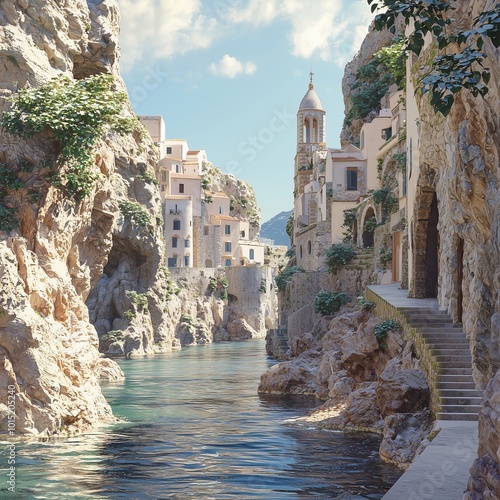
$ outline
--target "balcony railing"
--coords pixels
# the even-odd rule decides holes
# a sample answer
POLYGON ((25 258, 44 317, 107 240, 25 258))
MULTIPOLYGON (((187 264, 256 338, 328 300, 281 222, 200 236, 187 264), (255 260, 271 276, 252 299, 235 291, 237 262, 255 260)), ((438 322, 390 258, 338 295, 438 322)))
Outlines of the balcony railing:
POLYGON ((170 209, 170 214, 177 215, 181 214, 181 210, 177 209, 170 209))

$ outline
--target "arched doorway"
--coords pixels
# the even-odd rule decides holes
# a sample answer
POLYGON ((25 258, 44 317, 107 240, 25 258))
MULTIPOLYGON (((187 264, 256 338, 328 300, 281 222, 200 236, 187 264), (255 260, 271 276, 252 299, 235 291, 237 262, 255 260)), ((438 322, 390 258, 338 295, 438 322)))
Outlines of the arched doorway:
POLYGON ((374 234, 375 228, 377 223, 374 210, 372 207, 369 207, 365 213, 363 224, 363 228, 362 239, 363 248, 372 248, 374 245, 374 234))
POLYGON ((419 195, 416 209, 418 214, 418 218, 414 227, 413 238, 413 262, 412 291, 411 296, 415 298, 436 298, 438 293, 439 261, 439 238, 438 225, 439 219, 438 202, 436 194, 434 189, 430 187, 421 188, 419 195))

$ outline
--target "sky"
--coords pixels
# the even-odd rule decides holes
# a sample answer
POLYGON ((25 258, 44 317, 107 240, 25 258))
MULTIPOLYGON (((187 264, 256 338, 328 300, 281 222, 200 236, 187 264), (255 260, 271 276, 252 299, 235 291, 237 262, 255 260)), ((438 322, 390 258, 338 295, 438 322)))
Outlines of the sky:
POLYGON ((345 64, 351 60, 359 48, 373 16, 365 0, 118 0, 121 13, 121 69, 135 113, 139 115, 162 115, 166 125, 166 137, 172 139, 186 139, 191 150, 205 149, 209 160, 223 171, 246 181, 254 188, 262 214, 262 223, 293 206, 293 169, 296 146, 296 115, 301 99, 307 93, 311 69, 314 74, 315 89, 326 112, 327 147, 338 147, 344 108, 341 84, 345 64))

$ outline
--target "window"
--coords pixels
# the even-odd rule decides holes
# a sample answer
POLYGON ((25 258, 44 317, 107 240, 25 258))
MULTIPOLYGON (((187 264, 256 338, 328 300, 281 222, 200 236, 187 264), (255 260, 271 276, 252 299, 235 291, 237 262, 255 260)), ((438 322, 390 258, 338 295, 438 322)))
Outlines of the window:
POLYGON ((204 226, 204 236, 208 236, 209 234, 209 226, 204 226))
POLYGON ((182 183, 180 184, 179 185, 179 193, 182 193, 180 194, 184 193, 184 184, 182 183))
POLYGON ((173 238, 172 236, 172 248, 177 248, 178 244, 178 237, 174 236, 173 238))
POLYGON ((231 266, 232 264, 231 259, 226 259, 225 262, 225 266, 231 266))
POLYGON ((231 252, 231 248, 232 248, 231 242, 225 242, 225 252, 231 252))
POLYGON ((229 225, 225 225, 225 233, 226 235, 230 235, 231 233, 231 226, 229 225))
POLYGON ((223 206, 219 206, 219 214, 223 214, 224 212, 223 206))
POLYGON ((168 258, 168 267, 177 267, 177 257, 171 257, 173 258, 168 258))
POLYGON ((190 259, 189 256, 184 256, 184 265, 185 267, 189 267, 190 263, 190 259))
POLYGON ((176 173, 181 173, 181 166, 177 164, 175 167, 176 167, 176 173))
POLYGON ((255 258, 255 253, 254 249, 250 249, 249 252, 249 258, 250 260, 254 260, 255 258))
POLYGON ((300 258, 304 257, 303 256, 303 250, 302 245, 300 245, 299 252, 300 258))
POLYGON ((173 230, 180 230, 181 228, 181 221, 179 219, 175 219, 173 222, 173 230))
POLYGON ((311 241, 308 241, 307 246, 308 250, 308 254, 310 255, 312 251, 312 246, 311 241))
POLYGON ((172 154, 172 147, 167 147, 167 154, 172 154))
POLYGON ((162 170, 161 175, 161 180, 164 184, 166 182, 167 176, 166 171, 164 170, 162 170))
POLYGON ((244 230, 240 232, 240 236, 241 238, 245 238, 245 232, 244 230))
POLYGON ((389 128, 383 129, 382 128, 381 137, 386 141, 388 141, 392 136, 392 127, 389 128))
POLYGON ((190 239, 185 239, 185 248, 189 248, 190 246, 190 239))
POLYGON ((357 180, 358 174, 357 169, 348 169, 347 172, 347 190, 349 190, 354 191, 358 189, 357 180))

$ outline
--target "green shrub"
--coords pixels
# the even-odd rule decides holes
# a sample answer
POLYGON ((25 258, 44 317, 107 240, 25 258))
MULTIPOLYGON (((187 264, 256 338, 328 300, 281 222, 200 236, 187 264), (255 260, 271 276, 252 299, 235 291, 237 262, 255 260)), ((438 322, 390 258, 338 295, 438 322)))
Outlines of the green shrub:
POLYGON ((135 291, 126 291, 125 293, 128 298, 130 299, 131 303, 136 305, 140 307, 141 308, 145 307, 148 305, 148 301, 147 294, 145 293, 140 294, 135 291))
POLYGON ((365 220, 364 230, 368 232, 369 233, 373 233, 378 226, 378 224, 375 216, 373 216, 365 220))
POLYGON ((285 269, 276 276, 275 281, 276 279, 276 284, 279 290, 284 290, 286 286, 291 280, 294 274, 300 272, 304 272, 304 270, 297 266, 293 266, 285 269))
POLYGON ((4 112, 0 124, 9 133, 23 137, 30 137, 49 129, 62 146, 58 159, 59 166, 64 167, 54 176, 55 184, 64 186, 71 197, 81 199, 90 194, 97 176, 92 170, 95 158, 94 147, 109 128, 119 133, 132 133, 137 126, 138 121, 121 116, 127 99, 126 92, 117 92, 113 75, 98 74, 79 80, 74 80, 65 75, 52 79, 42 86, 22 89, 10 99, 12 106, 11 110, 4 112))
POLYGON ((329 292, 325 291, 317 294, 314 301, 314 311, 323 315, 329 315, 333 314, 339 310, 341 306, 347 304, 349 301, 349 296, 344 293, 329 292))
POLYGON ((386 346, 386 338, 389 331, 394 330, 401 329, 401 324, 397 321, 393 319, 387 319, 379 323, 373 327, 373 332, 376 337, 379 347, 383 350, 386 346))
POLYGON ((327 266, 330 273, 335 274, 343 266, 350 262, 356 255, 355 250, 350 246, 343 244, 333 244, 328 250, 326 260, 327 266))
POLYGON ((151 217, 148 213, 145 207, 135 202, 131 202, 127 200, 121 200, 119 203, 119 207, 121 212, 124 216, 129 218, 135 223, 139 226, 145 227, 151 224, 151 217))
POLYGON ((18 227, 18 222, 14 214, 16 210, 0 205, 0 230, 5 231, 9 231, 18 227))
POLYGON ((123 316, 129 321, 130 321, 136 316, 135 312, 131 310, 128 310, 124 312, 123 316))
POLYGON ((392 252, 385 249, 382 249, 380 255, 379 262, 380 260, 380 265, 382 269, 387 269, 387 267, 388 263, 392 261, 392 252))

